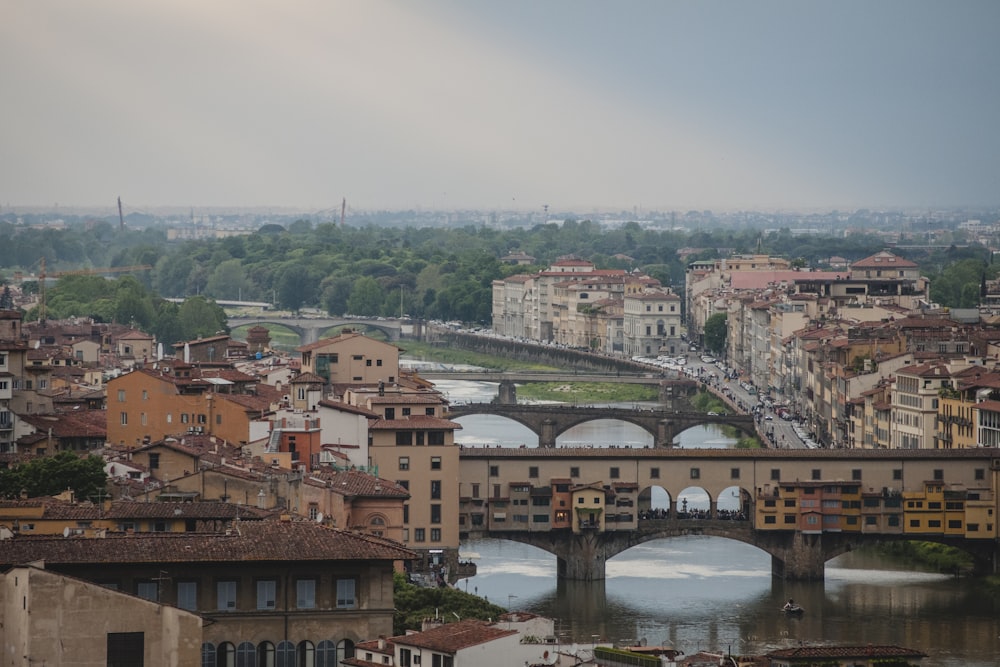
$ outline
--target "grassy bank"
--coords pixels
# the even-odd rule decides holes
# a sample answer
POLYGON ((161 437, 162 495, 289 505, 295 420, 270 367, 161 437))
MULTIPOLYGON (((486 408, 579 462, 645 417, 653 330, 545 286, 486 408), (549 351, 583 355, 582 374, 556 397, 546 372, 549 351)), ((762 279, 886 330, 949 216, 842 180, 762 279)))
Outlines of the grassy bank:
POLYGON ((560 383, 534 382, 518 386, 517 393, 519 399, 546 401, 555 401, 574 404, 596 404, 620 402, 649 402, 658 400, 658 388, 650 386, 609 382, 605 383, 584 382, 560 383))
POLYGON ((413 340, 404 340, 396 344, 402 351, 402 356, 411 359, 451 364, 461 364, 478 366, 495 371, 536 371, 553 372, 562 370, 554 367, 492 356, 455 348, 435 345, 413 340))
POLYGON ((933 542, 911 541, 907 542, 893 542, 871 547, 873 552, 896 561, 943 573, 965 573, 973 570, 973 560, 970 555, 957 549, 933 542))

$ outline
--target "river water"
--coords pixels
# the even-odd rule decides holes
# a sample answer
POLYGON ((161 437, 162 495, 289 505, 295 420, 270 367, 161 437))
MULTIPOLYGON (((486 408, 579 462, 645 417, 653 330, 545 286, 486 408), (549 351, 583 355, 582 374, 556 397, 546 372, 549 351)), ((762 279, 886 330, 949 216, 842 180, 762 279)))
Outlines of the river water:
MULTIPOLYGON (((558 634, 572 641, 644 641, 650 645, 669 644, 689 655, 700 650, 730 650, 734 653, 758 653, 810 643, 849 645, 890 644, 919 650, 929 655, 923 664, 950 667, 1000 667, 1000 598, 987 592, 980 581, 918 571, 874 556, 852 553, 827 562, 825 582, 788 582, 771 577, 770 556, 755 547, 723 538, 692 536, 653 541, 635 547, 609 560, 605 582, 557 582, 555 557, 536 548, 503 540, 472 540, 462 543, 462 551, 476 555, 478 574, 458 585, 505 607, 537 613, 555 619, 558 634), (790 597, 807 609, 801 618, 786 617, 779 608, 790 597)), ((468 416, 457 420, 463 427, 455 439, 465 446, 537 446, 537 436, 518 423, 496 416, 468 416)), ((608 445, 644 447, 652 444, 652 437, 634 425, 599 420, 574 428, 556 440, 557 446, 608 445)), ((486 402, 496 395, 496 384, 452 381, 435 383, 454 402, 486 402)), ((684 431, 678 443, 680 447, 728 447, 734 441, 710 426, 684 431)), ((679 495, 695 508, 702 504, 697 489, 679 495)))

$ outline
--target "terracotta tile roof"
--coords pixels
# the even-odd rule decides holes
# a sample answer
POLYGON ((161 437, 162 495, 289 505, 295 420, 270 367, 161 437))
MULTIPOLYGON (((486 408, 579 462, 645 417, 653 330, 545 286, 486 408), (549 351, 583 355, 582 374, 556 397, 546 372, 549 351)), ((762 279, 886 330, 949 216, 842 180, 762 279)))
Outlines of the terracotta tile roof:
POLYGON ((110 534, 104 538, 70 537, 34 537, 18 536, 0 542, 0 564, 11 565, 41 560, 51 563, 67 564, 112 563, 221 563, 237 561, 289 561, 410 560, 417 554, 390 540, 333 529, 310 521, 242 521, 235 524, 229 534, 211 533, 158 533, 110 534))
POLYGON ((107 413, 103 410, 88 411, 83 410, 56 414, 33 414, 19 415, 19 419, 31 425, 40 433, 47 434, 50 428, 54 437, 107 437, 107 413))
POLYGON ((320 407, 328 408, 342 412, 346 412, 367 417, 378 417, 378 415, 370 410, 346 403, 342 403, 339 401, 332 401, 328 399, 324 399, 319 402, 320 407))
POLYGON ((403 646, 411 646, 419 648, 453 654, 462 649, 486 643, 501 638, 518 634, 516 630, 501 629, 484 621, 469 619, 447 624, 421 632, 391 638, 393 643, 403 646))
POLYGON ((919 268, 917 264, 913 262, 883 250, 866 258, 857 261, 850 265, 850 269, 865 269, 874 268, 878 269, 889 268, 919 268))
POLYGON ((407 393, 400 394, 394 393, 388 393, 383 396, 374 395, 370 396, 361 393, 372 405, 412 404, 429 405, 439 405, 443 404, 443 398, 440 393, 435 392, 431 393, 419 393, 421 394, 407 393))
POLYGON ((369 430, 395 430, 428 429, 458 430, 464 428, 459 423, 445 419, 421 415, 413 416, 390 420, 386 419, 377 419, 369 424, 369 430))
POLYGON ((318 482, 333 492, 346 496, 361 497, 367 497, 410 498, 409 490, 394 482, 374 476, 365 472, 356 470, 340 471, 325 469, 321 469, 312 473, 309 478, 318 482))
POLYGON ((272 514, 249 505, 241 505, 223 502, 145 502, 130 500, 112 501, 111 506, 104 516, 110 519, 144 519, 153 518, 188 519, 239 519, 244 520, 261 519, 272 514))
POLYGON ((927 657, 927 655, 917 650, 891 645, 869 645, 865 646, 807 646, 777 650, 766 653, 768 657, 787 659, 856 658, 887 658, 891 657, 902 658, 927 657))
POLYGON ((321 385, 325 383, 325 379, 314 373, 306 372, 298 375, 289 380, 289 384, 317 384, 321 385))

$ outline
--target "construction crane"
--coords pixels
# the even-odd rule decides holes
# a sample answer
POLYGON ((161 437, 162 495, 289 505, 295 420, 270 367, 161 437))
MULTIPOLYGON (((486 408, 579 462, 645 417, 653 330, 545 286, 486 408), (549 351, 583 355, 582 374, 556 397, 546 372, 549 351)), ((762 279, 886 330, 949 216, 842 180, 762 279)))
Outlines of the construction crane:
POLYGON ((46 278, 56 278, 73 275, 102 275, 120 273, 127 273, 152 269, 152 265, 139 265, 71 270, 46 273, 46 262, 43 256, 39 263, 38 283, 39 301, 39 321, 43 323, 46 319, 46 278))

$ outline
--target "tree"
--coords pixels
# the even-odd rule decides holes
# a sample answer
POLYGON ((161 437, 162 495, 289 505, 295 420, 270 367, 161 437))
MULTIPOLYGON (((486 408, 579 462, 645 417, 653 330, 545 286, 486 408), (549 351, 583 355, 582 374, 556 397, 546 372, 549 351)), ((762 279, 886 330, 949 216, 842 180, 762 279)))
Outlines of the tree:
POLYGON ((250 285, 240 259, 229 259, 219 263, 209 277, 206 287, 206 294, 216 299, 241 300, 250 297, 250 285))
POLYGON ((369 276, 361 276, 355 280, 347 304, 347 308, 350 314, 372 316, 381 314, 386 297, 383 289, 375 279, 369 276))
POLYGON ((718 354, 724 352, 726 343, 727 333, 727 317, 726 313, 715 313, 707 319, 704 328, 704 338, 706 348, 718 354))
POLYGON ((298 263, 287 266, 281 273, 277 283, 277 294, 279 303, 284 307, 293 311, 299 311, 303 305, 315 302, 315 282, 310 275, 308 269, 298 263))
POLYGON ((187 299, 181 304, 178 315, 183 340, 190 340, 202 336, 213 336, 222 331, 228 331, 226 324, 227 319, 224 310, 213 301, 209 301, 204 297, 199 296, 187 299))
POLYGON ((106 477, 103 458, 96 456, 81 458, 71 452, 60 452, 54 456, 41 458, 9 469, 0 470, 0 496, 7 498, 18 498, 23 491, 30 497, 36 497, 54 495, 69 489, 73 490, 77 498, 83 500, 95 500, 105 497, 106 477))

